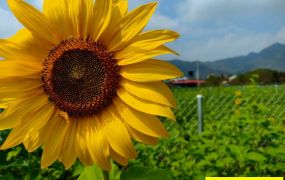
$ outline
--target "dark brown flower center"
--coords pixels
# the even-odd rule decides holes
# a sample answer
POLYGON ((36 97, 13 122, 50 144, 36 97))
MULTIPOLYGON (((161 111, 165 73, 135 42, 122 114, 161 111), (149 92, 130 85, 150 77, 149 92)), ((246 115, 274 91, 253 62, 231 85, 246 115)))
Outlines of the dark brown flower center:
POLYGON ((120 76, 119 73, 119 68, 112 53, 108 52, 105 46, 98 42, 94 42, 77 38, 62 41, 58 46, 51 50, 48 56, 45 60, 42 75, 42 80, 45 91, 49 96, 51 101, 55 103, 58 108, 72 116, 89 116, 95 114, 100 111, 111 103, 114 96, 116 96, 116 91, 119 85, 120 76))

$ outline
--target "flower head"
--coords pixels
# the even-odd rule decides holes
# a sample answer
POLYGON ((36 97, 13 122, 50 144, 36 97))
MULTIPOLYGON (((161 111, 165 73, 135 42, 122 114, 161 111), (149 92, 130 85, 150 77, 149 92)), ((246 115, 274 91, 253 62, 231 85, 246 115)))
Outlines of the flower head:
POLYGON ((0 63, 0 99, 10 99, 5 104, 6 109, 0 116, 0 130, 7 129, 13 129, 0 149, 7 149, 23 143, 28 151, 33 151, 42 146, 43 150, 41 165, 46 168, 56 160, 61 161, 68 169, 77 158, 85 165, 97 164, 105 170, 111 170, 110 158, 123 165, 127 164, 128 160, 136 157, 136 152, 132 144, 131 139, 154 145, 159 137, 166 137, 167 133, 157 116, 162 116, 171 119, 175 119, 171 109, 175 106, 175 100, 167 86, 161 81, 182 76, 182 72, 167 62, 151 59, 155 56, 174 52, 163 44, 175 40, 179 35, 175 32, 167 30, 157 30, 142 32, 154 11, 156 7, 156 3, 147 4, 128 12, 128 0, 55 0, 44 0, 43 13, 21 0, 8 0, 8 5, 16 17, 26 27, 8 39, 0 39, 0 56, 4 58, 0 63))
POLYGON ((238 90, 235 92, 235 96, 239 96, 238 97, 242 95, 241 93, 242 92, 238 90))
POLYGON ((235 103, 236 105, 240 105, 241 104, 241 100, 242 99, 239 98, 235 99, 235 103))

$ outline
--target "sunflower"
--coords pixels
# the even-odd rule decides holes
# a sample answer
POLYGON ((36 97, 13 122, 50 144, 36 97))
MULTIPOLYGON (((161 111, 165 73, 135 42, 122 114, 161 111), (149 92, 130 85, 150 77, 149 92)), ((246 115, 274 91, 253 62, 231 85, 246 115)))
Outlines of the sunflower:
POLYGON ((242 95, 241 93, 242 92, 238 90, 235 92, 235 96, 239 96, 238 97, 242 95))
POLYGON ((235 103, 236 105, 240 105, 242 101, 241 102, 241 98, 237 98, 236 100, 235 98, 235 103))
POLYGON ((150 3, 139 7, 129 12, 127 0, 66 0, 44 0, 43 13, 22 0, 8 0, 8 5, 16 17, 25 27, 9 39, 0 39, 0 57, 4 58, 0 63, 0 99, 5 99, 6 110, 0 115, 0 130, 12 129, 9 135, 1 147, 2 151, 23 143, 26 149, 31 152, 42 146, 43 150, 41 162, 42 169, 47 167, 57 160, 61 161, 67 169, 78 159, 86 166, 96 164, 105 170, 111 170, 110 158, 122 165, 126 165, 129 159, 134 159, 137 155, 132 143, 132 139, 144 143, 153 145, 157 143, 158 138, 168 136, 167 132, 157 116, 175 119, 171 109, 175 107, 175 99, 163 80, 179 77, 183 75, 175 66, 163 61, 152 58, 156 56, 176 52, 163 45, 176 39, 180 36, 175 32, 167 30, 153 30, 142 32, 156 8, 157 3, 150 3))

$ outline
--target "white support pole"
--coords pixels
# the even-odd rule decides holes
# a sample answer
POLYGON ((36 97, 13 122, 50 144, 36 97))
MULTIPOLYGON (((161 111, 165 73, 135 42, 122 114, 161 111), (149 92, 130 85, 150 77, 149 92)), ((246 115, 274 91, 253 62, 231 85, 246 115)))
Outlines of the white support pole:
POLYGON ((203 130, 203 95, 199 94, 195 97, 197 97, 197 102, 198 118, 198 131, 200 134, 203 130))

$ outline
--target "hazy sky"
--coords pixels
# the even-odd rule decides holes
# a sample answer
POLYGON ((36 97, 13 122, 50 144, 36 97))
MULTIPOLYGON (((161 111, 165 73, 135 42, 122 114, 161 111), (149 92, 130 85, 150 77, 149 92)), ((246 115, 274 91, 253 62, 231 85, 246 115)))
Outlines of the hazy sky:
MULTIPOLYGON (((198 59, 203 61, 212 60, 239 55, 247 54, 251 51, 258 51, 276 42, 285 43, 285 0, 158 0, 159 3, 158 8, 147 28, 148 29, 157 29, 166 28, 178 31, 181 35, 180 39, 174 43, 171 43, 170 46, 182 55, 178 58, 189 61, 198 59)), ((0 0, 0 38, 5 38, 16 32, 21 26, 13 16, 7 7, 5 0, 0 0)), ((151 1, 149 0, 129 0, 130 5, 130 9, 151 1)), ((26 0, 41 9, 43 0, 26 0)), ((167 59, 177 58, 175 56, 166 56, 167 59)))

